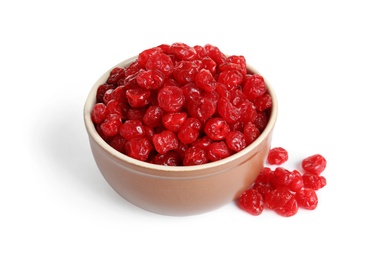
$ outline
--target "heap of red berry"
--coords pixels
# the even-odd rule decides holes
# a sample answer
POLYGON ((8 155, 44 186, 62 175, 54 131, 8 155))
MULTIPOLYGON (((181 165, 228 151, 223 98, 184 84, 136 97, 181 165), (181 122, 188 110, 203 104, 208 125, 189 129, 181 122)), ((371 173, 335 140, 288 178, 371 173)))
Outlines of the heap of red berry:
POLYGON ((270 149, 267 160, 270 165, 278 166, 273 170, 269 167, 264 167, 251 187, 242 194, 238 200, 238 207, 253 215, 260 215, 265 207, 281 215, 287 217, 295 215, 300 207, 309 210, 313 210, 317 207, 318 199, 316 191, 322 188, 326 185, 326 179, 320 174, 325 170, 327 162, 325 158, 319 154, 312 155, 302 160, 301 165, 303 174, 295 169, 291 171, 279 166, 288 160, 288 152, 282 146, 270 149))
POLYGON ((135 60, 125 67, 117 67, 112 70, 106 82, 98 87, 95 104, 91 116, 97 130, 101 137, 116 150, 133 158, 150 163, 173 166, 185 166, 202 164, 223 159, 245 148, 259 136, 267 125, 272 103, 272 99, 262 76, 248 71, 245 58, 239 55, 226 56, 215 46, 208 44, 204 46, 189 46, 183 43, 174 43, 170 45, 164 44, 142 51, 135 60))

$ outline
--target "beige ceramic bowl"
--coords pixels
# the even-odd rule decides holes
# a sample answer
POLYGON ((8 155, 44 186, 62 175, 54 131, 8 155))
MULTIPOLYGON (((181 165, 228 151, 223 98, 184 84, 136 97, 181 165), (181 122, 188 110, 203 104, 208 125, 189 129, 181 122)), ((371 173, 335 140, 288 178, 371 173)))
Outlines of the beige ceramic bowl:
MULTIPOLYGON (((126 200, 139 207, 152 212, 165 215, 180 216, 200 214, 211 211, 227 204, 238 198, 242 192, 252 184, 259 172, 263 168, 271 143, 272 132, 277 118, 277 100, 273 90, 267 82, 269 92, 273 100, 273 105, 268 124, 262 134, 250 145, 241 151, 229 157, 219 161, 196 166, 164 166, 143 162, 124 155, 109 146, 98 134, 91 119, 91 112, 96 101, 95 97, 98 86, 105 82, 109 75, 111 68, 94 84, 87 98, 84 109, 84 120, 94 158, 101 173, 113 189, 126 200)), ((137 58, 133 57, 118 64, 113 67, 125 67, 137 58)), ((255 69, 248 67, 251 71, 258 73, 255 69)))

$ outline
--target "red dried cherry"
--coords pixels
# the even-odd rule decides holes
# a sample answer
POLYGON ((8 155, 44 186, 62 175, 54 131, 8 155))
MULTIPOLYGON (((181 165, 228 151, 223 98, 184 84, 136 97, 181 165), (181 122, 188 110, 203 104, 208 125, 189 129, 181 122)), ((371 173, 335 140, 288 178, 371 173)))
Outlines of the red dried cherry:
POLYGON ((230 154, 229 149, 225 142, 223 141, 218 141, 220 142, 215 142, 210 144, 207 151, 207 155, 209 160, 212 161, 217 161, 225 158, 229 156, 230 154))
POLYGON ((168 151, 167 153, 163 154, 157 154, 151 161, 151 163, 156 164, 168 166, 179 166, 181 163, 181 158, 179 154, 175 151, 168 151))
POLYGON ((242 193, 238 201, 238 204, 240 208, 252 215, 256 216, 261 214, 263 210, 264 206, 263 205, 263 200, 262 196, 257 190, 253 189, 248 189, 242 193))
POLYGON ((158 70, 145 70, 147 71, 143 71, 138 74, 136 80, 138 85, 143 88, 146 89, 151 90, 155 90, 161 88, 164 82, 165 78, 166 78, 164 74, 158 70))
POLYGON ((204 131, 211 140, 218 141, 225 139, 226 135, 230 132, 230 130, 229 126, 226 121, 221 118, 215 117, 217 118, 212 118, 207 121, 204 128, 204 131))
POLYGON ((253 75, 247 77, 247 78, 243 87, 243 91, 246 96, 251 100, 254 100, 259 97, 263 95, 267 92, 267 88, 265 83, 263 77, 257 74, 253 74, 253 75))
POLYGON ((316 193, 315 190, 308 188, 303 188, 295 194, 295 198, 299 206, 305 209, 312 210, 313 210, 317 207, 318 203, 318 198, 316 193))
POLYGON ((198 119, 194 118, 187 118, 183 125, 180 129, 178 133, 178 137, 181 142, 185 144, 189 144, 193 142, 197 139, 199 135, 199 131, 201 128, 201 123, 198 119))
POLYGON ((277 187, 286 187, 291 191, 297 192, 298 191, 303 188, 304 185, 303 180, 301 174, 297 171, 296 170, 290 171, 282 167, 277 167, 274 171, 274 175, 271 181, 274 186, 277 187))
POLYGON ((198 98, 193 100, 189 100, 187 104, 187 109, 189 114, 193 117, 198 119, 202 122, 204 122, 208 119, 215 113, 217 104, 209 97, 204 95, 205 96, 201 96, 198 98))
POLYGON ((276 147, 271 149, 270 149, 267 157, 268 163, 272 165, 280 165, 284 163, 288 160, 288 154, 287 150, 281 147, 276 147))
POLYGON ((147 62, 146 63, 145 68, 148 70, 157 70, 161 72, 167 77, 168 77, 173 73, 174 65, 170 57, 167 55, 163 53, 156 53, 149 57, 149 58, 147 62))
POLYGON ((265 202, 266 206, 270 209, 277 209, 282 208, 292 197, 293 199, 293 194, 285 187, 278 187, 265 195, 265 202))
POLYGON ((185 99, 185 97, 181 88, 174 86, 165 86, 159 90, 157 98, 158 102, 158 104, 164 111, 169 112, 178 112, 183 107, 185 99))
POLYGON ((96 104, 95 104, 92 111, 91 118, 93 122, 93 123, 98 124, 102 123, 103 121, 106 117, 107 116, 106 107, 103 103, 98 103, 96 104))
POLYGON ((195 78, 195 84, 200 88, 206 91, 210 92, 214 91, 216 87, 215 82, 216 84, 216 81, 212 74, 209 70, 203 69, 201 69, 197 74, 195 78))
POLYGON ((242 150, 246 147, 246 143, 244 134, 242 132, 236 131, 230 131, 226 136, 226 142, 229 148, 236 152, 238 152, 242 150))
POLYGON ((318 190, 326 186, 327 181, 326 180, 322 175, 313 174, 305 173, 302 177, 305 189, 306 188, 310 188, 316 190, 318 190))
POLYGON ((137 87, 138 88, 134 88, 126 90, 126 97, 131 107, 136 108, 144 107, 148 105, 151 101, 151 92, 148 90, 143 88, 137 87))
POLYGON ((143 123, 151 127, 157 127, 162 126, 162 117, 164 113, 161 107, 157 106, 150 106, 146 111, 143 117, 143 123))
POLYGON ((167 113, 162 116, 162 122, 166 129, 167 129, 173 132, 178 132, 183 125, 185 121, 187 118, 187 113, 183 112, 174 112, 172 113, 167 113))
POLYGON ((122 124, 119 129, 119 134, 127 140, 129 140, 135 137, 141 137, 145 135, 145 133, 142 121, 138 120, 128 120, 122 124))
POLYGON ((185 150, 184 154, 183 163, 184 166, 199 165, 207 163, 209 161, 207 157, 206 151, 198 146, 193 146, 185 150))
POLYGON ((227 97, 224 97, 220 98, 217 105, 218 111, 221 117, 229 123, 235 123, 240 117, 240 110, 232 104, 228 98, 227 97))
POLYGON ((285 217, 289 217, 295 215, 298 211, 298 204, 294 196, 289 199, 288 199, 284 205, 279 208, 276 208, 275 211, 278 214, 285 217))
POLYGON ((159 154, 164 154, 168 152, 169 151, 174 150, 178 148, 178 140, 175 134, 169 130, 165 130, 160 133, 154 135, 152 139, 154 147, 159 154))
POLYGON ((317 154, 310 156, 302 160, 302 166, 303 170, 307 173, 315 174, 319 175, 320 174, 325 170, 327 163, 326 159, 321 155, 320 154, 317 154))
POLYGON ((254 123, 250 122, 247 122, 249 123, 245 124, 243 131, 245 139, 246 144, 248 145, 250 144, 257 139, 260 135, 260 130, 256 127, 254 123))
POLYGON ((153 148, 153 146, 149 139, 148 139, 144 137, 135 137, 125 143, 125 150, 127 155, 131 157, 142 161, 146 161, 149 157, 149 155, 153 148))
POLYGON ((117 67, 113 69, 112 69, 108 78, 106 82, 108 84, 116 84, 120 79, 125 77, 125 72, 124 68, 117 67))
POLYGON ((200 69, 200 67, 195 62, 191 61, 181 61, 176 64, 176 65, 173 72, 173 76, 175 80, 181 84, 185 84, 190 83, 195 81, 196 76, 200 69))

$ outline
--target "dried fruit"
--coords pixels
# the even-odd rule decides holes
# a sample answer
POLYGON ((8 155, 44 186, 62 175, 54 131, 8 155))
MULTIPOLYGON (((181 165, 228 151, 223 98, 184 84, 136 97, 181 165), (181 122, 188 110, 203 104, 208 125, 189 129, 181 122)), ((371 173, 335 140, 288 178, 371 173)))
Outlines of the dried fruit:
POLYGON ((186 165, 196 165, 221 160, 244 149, 256 140, 267 125, 272 104, 272 100, 262 76, 247 70, 246 59, 240 55, 225 56, 218 47, 209 44, 192 46, 178 42, 171 44, 163 44, 141 51, 136 59, 125 67, 116 67, 111 70, 106 81, 98 87, 96 94, 96 103, 91 114, 91 118, 98 132, 105 141, 118 151, 134 158, 155 164, 181 166, 186 165))
POLYGON ((248 189, 242 193, 238 201, 238 203, 239 207, 254 216, 259 215, 262 213, 264 207, 263 204, 263 200, 262 196, 257 190, 253 189, 248 189))
MULTIPOLYGON (((263 196, 266 208, 274 211, 278 214, 285 217, 289 217, 294 215, 298 212, 299 208, 314 210, 318 204, 318 199, 316 191, 322 188, 326 185, 326 178, 318 174, 324 165, 325 158, 319 154, 307 158, 303 160, 304 164, 308 170, 315 173, 302 173, 295 169, 291 171, 283 167, 279 166, 273 170, 269 167, 264 167, 259 173, 253 184, 249 190, 254 190, 263 196)), ((270 149, 269 153, 270 155, 268 159, 270 165, 275 164, 282 164, 287 161, 288 155, 287 150, 280 147, 270 149)), ((239 206, 243 209, 252 214, 248 209, 253 209, 249 206, 245 207, 239 206)), ((242 196, 248 191, 245 191, 242 196)))
POLYGON ((288 159, 288 154, 287 150, 281 147, 276 147, 271 149, 270 150, 267 159, 269 164, 274 165, 280 165, 287 161, 288 159))
POLYGON ((306 209, 310 210, 314 210, 317 207, 318 203, 318 198, 316 193, 315 190, 308 188, 303 188, 295 194, 295 198, 299 206, 306 209))
POLYGON ((320 154, 316 154, 303 159, 302 163, 302 167, 305 172, 318 175, 322 173, 326 167, 327 162, 325 158, 321 155, 320 154))

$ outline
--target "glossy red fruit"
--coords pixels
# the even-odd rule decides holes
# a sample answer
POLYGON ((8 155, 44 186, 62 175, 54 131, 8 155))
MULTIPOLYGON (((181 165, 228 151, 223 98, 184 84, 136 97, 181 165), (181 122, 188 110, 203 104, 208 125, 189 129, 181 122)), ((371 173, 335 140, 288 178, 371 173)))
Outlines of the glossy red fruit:
POLYGON ((185 121, 187 118, 187 113, 185 112, 175 112, 171 113, 167 113, 162 116, 162 122, 165 128, 173 132, 178 132, 183 125, 185 121))
POLYGON ((319 175, 320 174, 325 170, 327 163, 326 159, 321 155, 320 154, 316 154, 311 156, 310 156, 302 160, 302 167, 305 172, 308 173, 319 175))
POLYGON ((309 174, 307 173, 302 176, 302 177, 305 189, 306 188, 310 188, 314 190, 318 190, 326 186, 327 182, 325 177, 321 175, 313 174, 309 174))
POLYGON ((275 209, 275 212, 280 215, 286 217, 290 217, 294 215, 298 212, 299 206, 298 208, 298 204, 294 196, 287 200, 287 201, 282 207, 278 208, 275 209))
POLYGON ((194 142, 198 137, 200 133, 201 126, 201 122, 198 119, 194 118, 187 118, 180 129, 178 133, 178 137, 181 142, 185 144, 189 144, 194 142))
POLYGON ((285 187, 289 189, 291 191, 296 192, 303 188, 304 185, 302 177, 300 173, 296 170, 290 171, 282 167, 277 167, 274 171, 273 177, 271 181, 272 185, 276 187, 285 187))
POLYGON ((107 116, 106 107, 103 103, 98 103, 96 104, 95 104, 92 111, 91 118, 93 122, 93 123, 98 124, 102 123, 103 121, 106 117, 107 116))
POLYGON ((299 206, 305 209, 312 210, 313 210, 317 207, 318 203, 318 198, 316 193, 315 190, 308 188, 303 188, 295 194, 295 198, 299 206))
POLYGON ((277 188, 266 194, 264 200, 265 198, 265 204, 268 208, 273 210, 281 208, 292 198, 293 198, 293 194, 285 187, 277 187, 277 188))
POLYGON ((268 123, 268 116, 270 112, 270 96, 267 92, 253 100, 247 97, 259 92, 258 88, 248 84, 255 75, 246 68, 245 57, 238 55, 227 56, 217 47, 209 44, 191 46, 180 42, 171 44, 162 44, 145 50, 139 53, 138 58, 125 67, 116 67, 111 70, 106 81, 97 88, 95 105, 90 115, 99 135, 115 149, 134 158, 165 165, 195 165, 223 159, 244 149, 258 138, 268 123), (168 142, 162 142, 165 131, 171 132, 177 138, 177 146, 174 140, 172 148, 168 142), (137 147, 133 140, 142 141, 143 145, 137 147), (153 146, 150 152, 148 142, 153 146), (139 151, 139 156, 133 151, 139 151))
POLYGON ((230 131, 226 136, 226 142, 229 148, 234 151, 237 152, 241 151, 242 150, 246 147, 246 143, 244 134, 242 132, 238 131, 230 131))
POLYGON ((174 150, 178 148, 178 140, 176 136, 173 132, 168 130, 165 130, 160 133, 154 135, 152 139, 154 147, 159 154, 164 154, 168 152, 169 151, 174 150))
POLYGON ((214 142, 209 145, 207 151, 207 155, 209 160, 212 161, 217 161, 226 158, 230 155, 229 149, 225 142, 224 141, 220 141, 218 142, 214 142))
POLYGON ((224 140, 230 131, 229 125, 227 123, 224 119, 216 117, 217 118, 212 118, 206 122, 204 129, 204 131, 211 140, 217 141, 224 140))
POLYGON ((145 133, 142 121, 140 120, 128 120, 120 126, 119 130, 119 134, 127 140, 129 140, 135 137, 141 137, 145 135, 145 133))
POLYGON ((148 70, 157 70, 161 72, 167 77, 168 77, 173 73, 174 65, 174 64, 171 58, 167 55, 163 53, 156 53, 152 55, 151 55, 147 61, 144 67, 148 70))
POLYGON ((186 166, 199 165, 207 163, 209 161, 207 156, 206 151, 198 146, 194 146, 185 150, 184 155, 183 161, 183 165, 186 166))
POLYGON ((157 98, 158 102, 158 104, 164 111, 169 112, 176 112, 180 111, 183 106, 185 101, 185 97, 181 88, 174 86, 165 86, 159 90, 157 98))
POLYGON ((284 163, 288 160, 288 154, 287 150, 281 147, 276 147, 271 149, 270 148, 267 159, 269 164, 274 165, 280 165, 284 163))
POLYGON ((254 100, 259 97, 263 95, 267 92, 267 87, 262 76, 255 74, 248 77, 247 78, 243 87, 243 91, 244 93, 250 100, 254 100))
POLYGON ((263 198, 262 196, 257 190, 253 189, 248 189, 242 193, 238 201, 238 203, 239 207, 250 214, 255 216, 260 215, 263 211, 264 208, 263 203, 263 198))
POLYGON ((153 146, 149 139, 148 139, 144 137, 135 137, 125 143, 125 150, 127 155, 131 157, 142 161, 146 161, 149 157, 151 150, 152 152, 153 146))

